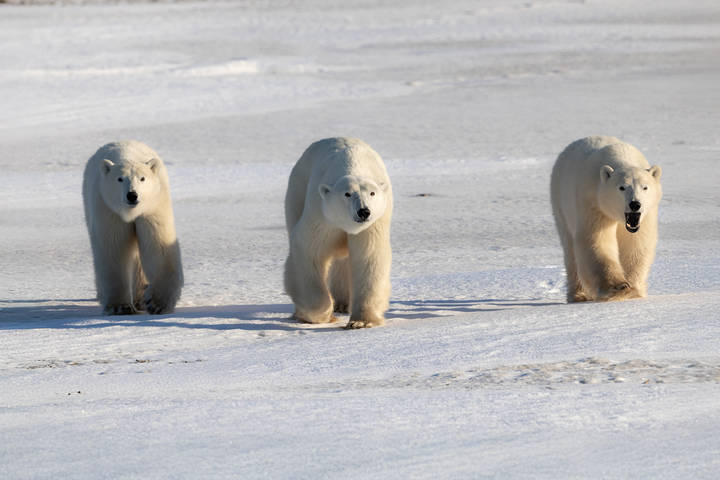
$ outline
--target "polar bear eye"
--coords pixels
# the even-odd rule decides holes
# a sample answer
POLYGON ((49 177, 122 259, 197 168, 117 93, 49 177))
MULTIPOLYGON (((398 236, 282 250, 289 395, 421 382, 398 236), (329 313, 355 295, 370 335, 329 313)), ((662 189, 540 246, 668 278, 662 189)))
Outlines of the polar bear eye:
POLYGON ((141 177, 140 181, 143 182, 145 181, 145 177, 141 177))
POLYGON ((620 186, 619 189, 620 191, 624 191, 625 189, 625 187, 624 186, 620 186))
POLYGON ((373 196, 375 195, 375 192, 371 192, 370 195, 373 196))
POLYGON ((346 192, 345 195, 345 197, 351 197, 351 194, 348 192, 346 192))
POLYGON ((122 182, 123 181, 122 177, 118 177, 118 182, 122 182))
POLYGON ((643 186, 643 190, 648 190, 648 187, 647 186, 643 186))

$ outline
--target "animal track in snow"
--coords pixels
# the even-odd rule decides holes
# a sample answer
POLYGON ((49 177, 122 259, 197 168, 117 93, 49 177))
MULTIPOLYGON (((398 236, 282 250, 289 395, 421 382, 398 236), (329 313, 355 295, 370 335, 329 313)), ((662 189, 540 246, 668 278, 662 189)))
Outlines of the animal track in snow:
MULTIPOLYGON (((592 357, 574 361, 564 361, 549 363, 525 364, 495 367, 490 369, 470 369, 457 379, 462 387, 471 388, 487 385, 543 385, 576 384, 632 383, 638 384, 661 383, 689 383, 720 382, 720 362, 706 363, 693 360, 679 360, 664 362, 639 359, 616 362, 606 359, 592 357)), ((430 387, 446 381, 442 373, 426 377, 425 381, 430 387)))
POLYGON ((686 383, 697 383, 720 382, 720 361, 706 362, 691 360, 656 361, 637 359, 617 362, 606 359, 592 357, 573 361, 495 366, 491 368, 476 368, 463 371, 440 372, 428 375, 414 373, 395 376, 379 380, 368 380, 345 383, 338 383, 329 387, 342 390, 349 388, 422 388, 432 389, 453 388, 472 389, 499 386, 543 386, 550 387, 572 384, 581 385, 619 383, 637 384, 686 383))

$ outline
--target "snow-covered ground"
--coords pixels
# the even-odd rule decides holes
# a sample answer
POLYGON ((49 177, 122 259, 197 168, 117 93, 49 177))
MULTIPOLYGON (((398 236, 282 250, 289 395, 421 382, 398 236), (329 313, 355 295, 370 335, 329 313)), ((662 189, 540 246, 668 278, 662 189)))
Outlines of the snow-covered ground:
POLYGON ((0 6, 0 478, 716 478, 720 467, 720 66, 720 6, 716 1, 624 0, 592 1, 382 0, 277 2, 259 1, 0 6), (396 195, 393 229, 393 296, 386 327, 360 331, 296 324, 280 278, 287 247, 282 204, 287 177, 295 160, 313 140, 338 135, 361 137, 385 157, 396 195), (591 134, 611 134, 633 143, 663 169, 660 239, 647 299, 609 304, 565 305, 562 255, 549 207, 549 173, 555 157, 570 141, 591 134), (95 300, 92 267, 80 193, 83 164, 101 144, 126 137, 145 141, 163 155, 170 174, 187 285, 175 314, 103 317, 95 300))

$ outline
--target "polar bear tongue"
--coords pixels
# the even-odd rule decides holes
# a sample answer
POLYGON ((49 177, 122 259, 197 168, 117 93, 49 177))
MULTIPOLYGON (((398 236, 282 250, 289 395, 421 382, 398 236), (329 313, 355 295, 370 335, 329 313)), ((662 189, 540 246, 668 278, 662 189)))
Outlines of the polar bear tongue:
POLYGON ((631 233, 636 233, 639 229, 639 224, 641 213, 639 212, 629 212, 625 213, 626 221, 625 228, 631 233))

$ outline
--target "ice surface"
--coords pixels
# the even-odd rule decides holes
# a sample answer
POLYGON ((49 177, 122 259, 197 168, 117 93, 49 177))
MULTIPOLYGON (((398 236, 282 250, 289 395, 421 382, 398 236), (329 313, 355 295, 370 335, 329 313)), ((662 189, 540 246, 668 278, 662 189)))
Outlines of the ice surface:
POLYGON ((300 2, 72 2, 37 6, 0 5, 0 346, 0 462, 3 478, 715 478, 720 470, 720 353, 720 193, 720 8, 715 1, 429 1, 423 0, 342 2, 311 0, 300 2), (369 142, 385 159, 396 196, 393 226, 393 295, 386 328, 347 332, 334 325, 308 326, 291 321, 292 306, 282 290, 281 272, 287 248, 282 204, 288 173, 307 144, 333 135, 357 136, 369 142), (562 255, 549 207, 549 173, 555 157, 570 141, 591 134, 612 134, 634 144, 663 169, 660 239, 647 299, 610 304, 565 305, 562 255), (169 171, 187 282, 176 313, 162 316, 102 317, 96 301, 80 191, 83 163, 101 144, 124 137, 145 141, 162 155, 169 171))

